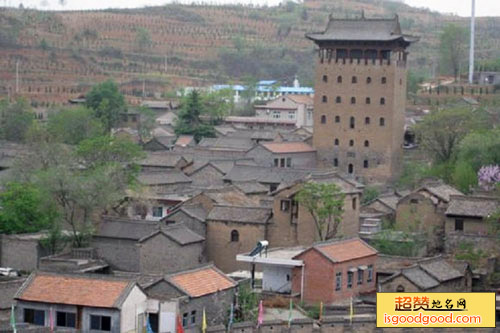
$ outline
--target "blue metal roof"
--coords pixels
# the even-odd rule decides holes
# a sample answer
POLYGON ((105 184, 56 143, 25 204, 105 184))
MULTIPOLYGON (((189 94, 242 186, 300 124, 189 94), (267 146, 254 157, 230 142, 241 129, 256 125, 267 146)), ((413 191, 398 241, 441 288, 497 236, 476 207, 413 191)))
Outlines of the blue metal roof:
MULTIPOLYGON (((315 90, 311 87, 292 87, 282 86, 278 87, 266 86, 257 86, 256 91, 261 93, 264 92, 270 92, 275 91, 279 93, 296 94, 313 94, 315 90)), ((215 90, 230 89, 236 91, 242 91, 246 90, 246 87, 242 85, 215 85, 211 87, 215 90)))

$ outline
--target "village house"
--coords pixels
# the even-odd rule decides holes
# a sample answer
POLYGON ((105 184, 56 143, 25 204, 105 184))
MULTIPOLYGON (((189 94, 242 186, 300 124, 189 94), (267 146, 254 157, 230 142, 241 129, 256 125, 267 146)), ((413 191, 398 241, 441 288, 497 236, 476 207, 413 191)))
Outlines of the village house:
POLYGON ((292 258, 294 260, 300 260, 304 263, 302 267, 294 267, 292 273, 292 293, 300 294, 303 301, 310 303, 317 303, 322 302, 326 304, 344 302, 352 297, 356 297, 361 294, 372 293, 376 291, 376 267, 377 251, 358 238, 353 238, 344 240, 330 241, 315 244, 292 258))
POLYGON ((499 211, 500 207, 500 199, 489 196, 471 195, 467 196, 463 195, 451 195, 450 202, 446 211, 445 230, 445 244, 446 252, 451 253, 455 251, 462 244, 471 244, 474 249, 480 249, 489 253, 493 253, 497 254, 500 249, 498 243, 498 235, 492 234, 492 229, 488 222, 488 218, 499 211))
POLYGON ((408 232, 424 232, 428 234, 427 243, 428 251, 434 253, 442 251, 444 243, 445 213, 448 207, 451 195, 461 195, 462 193, 456 189, 446 184, 440 183, 430 183, 418 189, 399 199, 396 208, 396 221, 395 225, 396 229, 408 232))
POLYGON ((16 322, 49 327, 52 320, 56 329, 75 329, 84 332, 110 332, 117 333, 136 332, 138 326, 141 330, 146 328, 147 295, 133 280, 116 279, 108 276, 96 275, 66 275, 51 273, 34 272, 24 283, 15 296, 16 322))
POLYGON ((41 245, 41 240, 47 237, 47 232, 37 232, 39 233, 18 234, 8 235, 0 234, 0 267, 8 267, 18 270, 30 272, 38 268, 40 258, 49 254, 48 250, 41 245))
POLYGON ((171 171, 166 171, 141 172, 138 177, 138 182, 143 185, 149 187, 153 191, 157 193, 167 193, 180 192, 187 188, 191 184, 192 180, 181 171, 176 169, 172 169, 171 171))
POLYGON ((182 223, 191 230, 195 232, 203 237, 206 237, 206 223, 207 211, 202 204, 198 203, 192 203, 190 204, 183 204, 177 207, 171 212, 168 215, 163 221, 164 222, 169 223, 170 221, 176 223, 182 223))
POLYGON ((146 158, 142 160, 138 163, 141 168, 141 171, 145 172, 164 171, 170 171, 174 169, 180 170, 188 165, 193 162, 188 162, 188 160, 181 155, 168 152, 157 152, 153 153, 148 153, 146 158))
POLYGON ((147 142, 142 145, 144 150, 146 151, 150 151, 154 152, 159 151, 170 151, 174 149, 176 139, 178 139, 174 136, 155 136, 153 133, 153 138, 152 138, 147 142))
POLYGON ((389 277, 379 281, 380 291, 385 292, 470 292, 472 289, 472 270, 467 262, 455 260, 447 260, 441 257, 418 260, 415 264, 402 268, 389 277))
POLYGON ((297 127, 308 126, 309 127, 313 125, 313 98, 307 95, 286 95, 277 98, 262 105, 255 105, 254 107, 256 115, 255 118, 280 119, 296 120, 295 126, 297 127))
POLYGON ((245 156, 254 159, 258 165, 269 167, 290 168, 316 168, 316 150, 306 143, 302 142, 264 142, 266 143, 261 143, 248 151, 245 156))

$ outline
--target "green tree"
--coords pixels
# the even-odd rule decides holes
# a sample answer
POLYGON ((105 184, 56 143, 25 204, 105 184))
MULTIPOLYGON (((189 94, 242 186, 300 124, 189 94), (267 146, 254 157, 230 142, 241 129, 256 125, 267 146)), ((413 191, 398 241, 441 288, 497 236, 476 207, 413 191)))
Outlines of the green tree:
POLYGON ((440 35, 440 69, 445 72, 442 74, 452 73, 457 80, 461 66, 464 62, 467 43, 467 29, 453 24, 448 24, 443 29, 440 35))
POLYGON ((114 82, 109 80, 102 83, 95 85, 86 96, 86 105, 94 111, 94 115, 102 121, 105 128, 108 132, 117 125, 120 118, 120 114, 126 111, 126 103, 123 95, 119 90, 118 85, 114 82))
POLYGON ((201 120, 200 116, 206 113, 201 97, 198 91, 194 90, 183 99, 181 109, 179 113, 177 121, 174 127, 176 135, 193 135, 197 143, 204 137, 215 137, 215 131, 212 125, 206 123, 201 120))
POLYGON ((50 135, 58 142, 75 145, 86 139, 104 135, 104 130, 102 122, 96 118, 91 110, 84 107, 72 109, 64 109, 48 117, 47 129, 50 135))
POLYGON ((365 204, 371 202, 371 201, 376 199, 379 195, 380 194, 378 189, 376 187, 368 186, 364 188, 362 199, 362 204, 365 204))
POLYGON ((150 32, 146 28, 140 27, 139 26, 136 30, 136 43, 140 50, 143 50, 151 47, 152 43, 152 40, 150 32))
POLYGON ((452 177, 453 184, 463 193, 470 193, 473 188, 477 185, 477 171, 474 170, 470 163, 463 161, 458 161, 455 166, 452 177))
POLYGON ((233 93, 231 89, 223 89, 218 91, 213 92, 203 95, 203 104, 207 115, 209 115, 212 123, 220 123, 226 116, 230 114, 234 107, 233 93))
POLYGON ((470 165, 473 171, 477 172, 482 166, 489 165, 500 165, 500 128, 483 131, 477 131, 470 133, 460 142, 458 156, 458 160, 470 165))
POLYGON ((43 192, 31 184, 14 182, 7 183, 3 192, 0 192, 0 233, 12 234, 37 232, 49 228, 57 217, 57 213, 53 206, 47 203, 43 192))
POLYGON ((155 116, 154 112, 150 109, 146 107, 138 107, 139 116, 137 128, 140 141, 143 143, 147 142, 148 140, 152 138, 152 132, 155 126, 155 116))
POLYGON ((335 237, 337 235, 339 226, 342 220, 345 195, 340 187, 333 183, 327 183, 305 182, 296 196, 296 200, 310 213, 314 220, 319 239, 322 241, 335 237))
POLYGON ((24 142, 28 132, 34 121, 34 115, 26 100, 19 99, 14 103, 10 105, 3 104, 0 108, 0 137, 9 141, 20 142, 24 142))

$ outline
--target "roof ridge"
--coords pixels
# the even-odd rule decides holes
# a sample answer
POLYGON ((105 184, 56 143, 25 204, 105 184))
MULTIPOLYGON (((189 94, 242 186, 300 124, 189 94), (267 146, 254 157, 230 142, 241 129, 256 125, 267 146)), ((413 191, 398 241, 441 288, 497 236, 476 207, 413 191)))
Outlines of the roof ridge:
POLYGON ((255 206, 242 206, 236 205, 218 204, 214 204, 214 207, 232 208, 241 208, 256 209, 271 210, 272 212, 272 208, 271 207, 255 206))

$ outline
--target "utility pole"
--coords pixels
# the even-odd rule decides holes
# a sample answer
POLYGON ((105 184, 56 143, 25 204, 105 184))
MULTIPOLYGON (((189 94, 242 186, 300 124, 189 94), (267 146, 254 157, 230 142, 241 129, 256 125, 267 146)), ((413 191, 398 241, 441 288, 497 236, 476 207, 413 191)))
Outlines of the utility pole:
POLYGON ((17 60, 16 63, 16 95, 19 91, 19 60, 17 60))
POLYGON ((469 64, 469 84, 473 83, 474 61, 474 45, 475 23, 475 0, 472 0, 471 18, 470 29, 470 43, 469 64))

